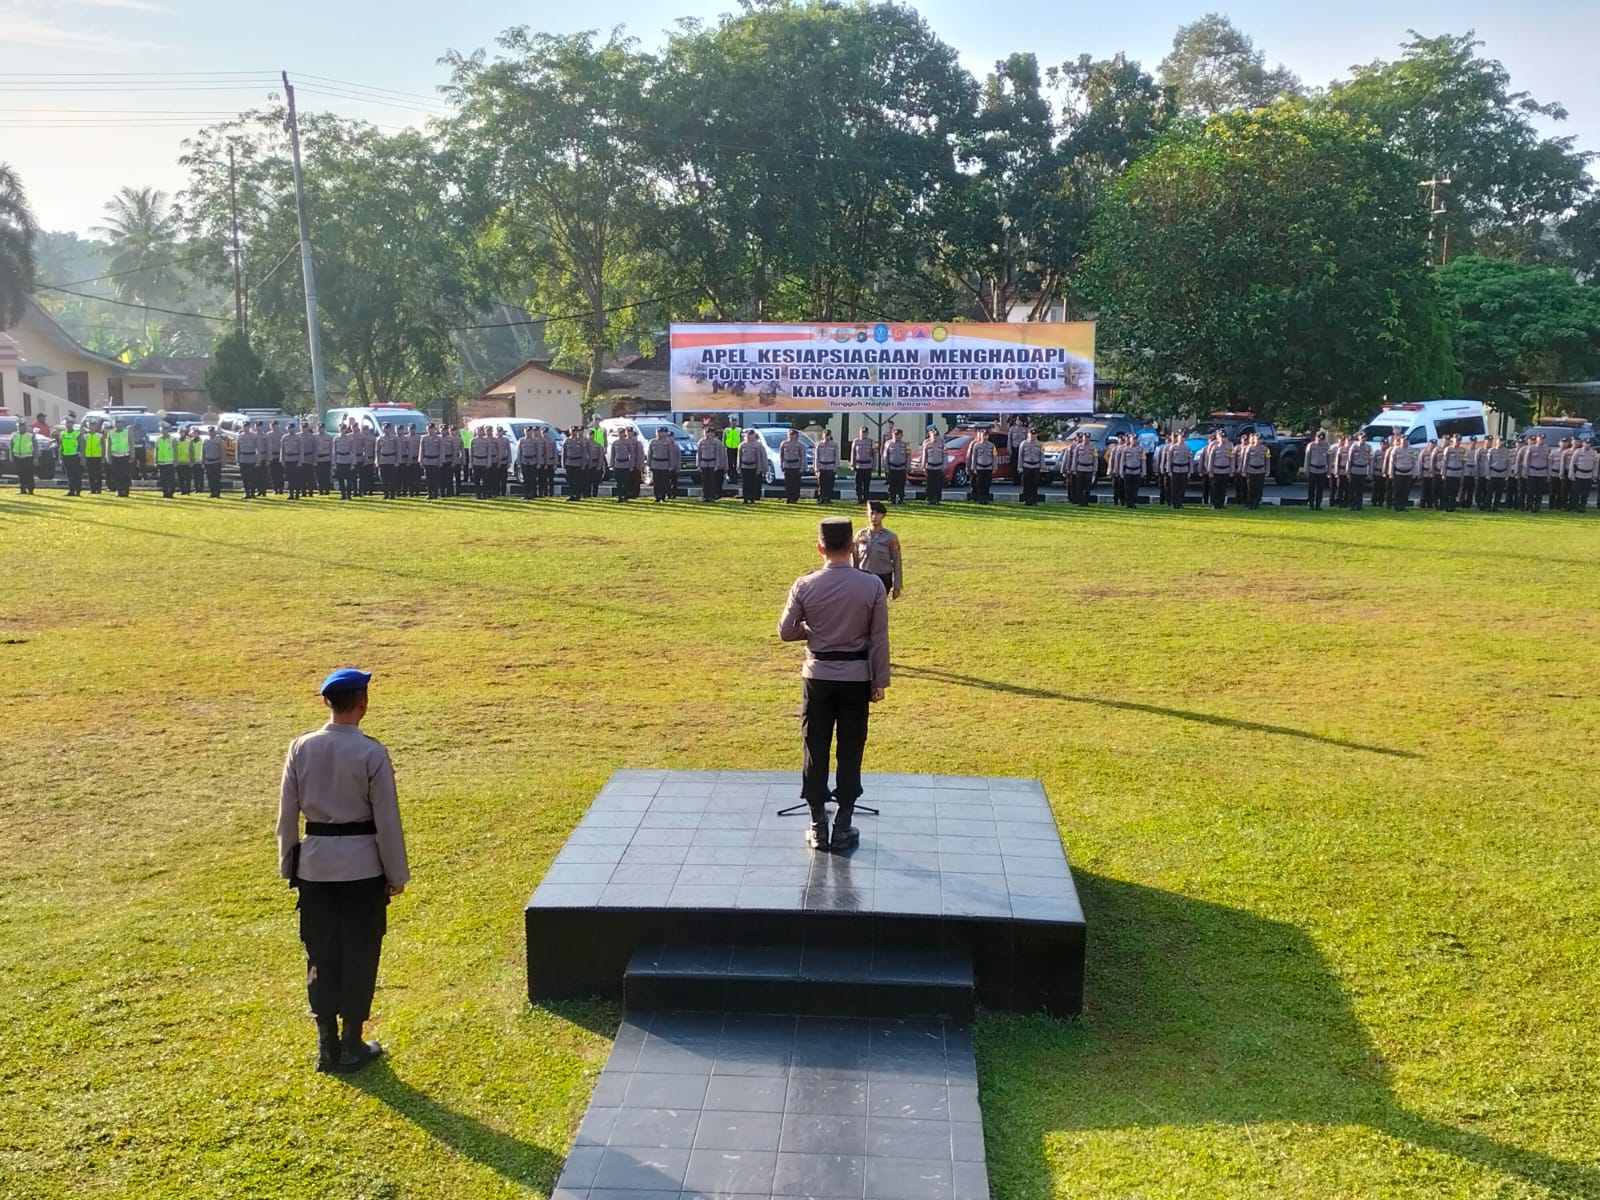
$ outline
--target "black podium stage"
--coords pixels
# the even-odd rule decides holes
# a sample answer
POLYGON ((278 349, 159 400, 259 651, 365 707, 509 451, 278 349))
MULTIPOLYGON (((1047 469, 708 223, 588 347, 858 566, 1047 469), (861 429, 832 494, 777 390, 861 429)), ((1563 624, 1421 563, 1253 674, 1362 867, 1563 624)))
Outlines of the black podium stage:
POLYGON ((530 1001, 597 995, 625 1000, 630 1009, 965 1020, 975 1001, 996 1009, 1076 1015, 1082 1006, 1086 924, 1044 789, 1037 780, 906 774, 868 774, 862 803, 881 806, 881 817, 858 816, 861 844, 847 855, 816 852, 803 846, 805 818, 776 815, 798 797, 798 772, 623 770, 610 777, 525 907, 530 1001))

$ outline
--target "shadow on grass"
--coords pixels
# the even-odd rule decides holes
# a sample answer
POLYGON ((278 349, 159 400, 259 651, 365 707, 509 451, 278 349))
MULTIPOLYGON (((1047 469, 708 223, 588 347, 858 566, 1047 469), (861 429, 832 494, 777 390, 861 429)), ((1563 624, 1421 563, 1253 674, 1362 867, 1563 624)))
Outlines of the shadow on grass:
POLYGON ((1038 699, 1055 700, 1165 717, 1203 724, 1300 739, 1357 751, 1402 758, 1420 758, 1416 752, 1342 739, 1295 728, 1232 718, 1213 714, 1095 696, 1064 693, 999 681, 981 679, 939 670, 894 663, 893 670, 909 678, 923 679, 1038 699))
POLYGON ((1079 871, 1076 876, 1090 928, 1087 1021, 1070 1024, 1032 1017, 994 1017, 979 1025, 985 1116, 996 1192, 1016 1197, 1048 1197, 1055 1190, 1042 1150, 1050 1133, 1162 1126, 1247 1125, 1265 1122, 1363 1126, 1403 1143, 1443 1153, 1565 1196, 1600 1196, 1600 1170, 1507 1143, 1404 1109, 1393 1095, 1385 1063, 1349 1004, 1343 989, 1308 936, 1299 928, 1234 909, 1079 871))
POLYGON ((491 1169, 510 1181, 549 1194, 553 1189, 563 1161, 561 1155, 503 1133, 446 1106, 401 1080, 382 1058, 356 1074, 344 1077, 350 1085, 378 1100, 457 1153, 491 1169))

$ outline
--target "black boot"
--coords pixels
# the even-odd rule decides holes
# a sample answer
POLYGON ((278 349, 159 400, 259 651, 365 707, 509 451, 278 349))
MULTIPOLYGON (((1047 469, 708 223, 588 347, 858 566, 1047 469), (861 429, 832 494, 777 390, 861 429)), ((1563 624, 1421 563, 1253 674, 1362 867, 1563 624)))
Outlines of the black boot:
POLYGON ((320 1073, 337 1072, 342 1054, 337 1017, 318 1017, 316 1022, 318 1033, 318 1057, 316 1069, 320 1073))
POLYGON ((831 850, 842 851, 855 847, 859 842, 859 832, 852 825, 853 803, 849 805, 840 804, 834 821, 830 839, 831 850))
POLYGON ((341 1042, 341 1053, 337 1069, 342 1073, 355 1072, 383 1053, 381 1045, 375 1040, 363 1040, 361 1024, 347 1020, 344 1024, 344 1033, 341 1042))

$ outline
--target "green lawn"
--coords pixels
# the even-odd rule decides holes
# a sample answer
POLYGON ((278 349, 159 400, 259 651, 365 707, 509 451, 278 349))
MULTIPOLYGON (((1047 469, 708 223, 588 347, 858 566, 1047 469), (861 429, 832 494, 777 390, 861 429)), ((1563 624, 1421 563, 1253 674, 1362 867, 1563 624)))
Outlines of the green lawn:
MULTIPOLYGON (((547 1194, 606 1051, 617 1012, 601 1004, 530 1010, 523 994, 522 904, 602 780, 616 767, 797 767, 797 649, 776 643, 774 624, 789 580, 812 563, 813 508, 587 503, 398 505, 82 498, 0 496, 0 1032, 0 1194, 8 1197, 497 1197, 547 1194), (392 748, 415 877, 392 911, 374 1025, 393 1057, 353 1081, 316 1076, 290 894, 275 877, 271 834, 284 745, 320 720, 314 685, 328 667, 351 662, 376 671, 368 729, 392 748)), ((1592 748, 1600 731, 1600 517, 1455 514, 967 509, 894 513, 908 552, 907 593, 893 609, 895 684, 875 713, 868 769, 1040 776, 1056 810, 1091 922, 1087 1010, 1081 1024, 995 1015, 977 1027, 995 1197, 1512 1197, 1600 1195, 1600 847, 1592 748)))

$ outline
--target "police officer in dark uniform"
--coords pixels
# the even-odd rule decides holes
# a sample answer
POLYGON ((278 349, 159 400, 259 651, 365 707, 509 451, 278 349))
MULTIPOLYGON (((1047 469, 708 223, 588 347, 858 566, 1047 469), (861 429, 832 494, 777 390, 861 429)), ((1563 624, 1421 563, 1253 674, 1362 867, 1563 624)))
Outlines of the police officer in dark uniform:
POLYGON ((389 901, 403 891, 409 872, 392 765, 383 744, 359 731, 367 709, 369 673, 344 667, 325 676, 319 691, 331 718, 323 727, 293 740, 284 763, 276 830, 280 873, 298 890, 299 932, 307 954, 307 993, 319 1034, 318 1072, 356 1071, 383 1052, 378 1042, 363 1039, 363 1026, 370 1015, 389 901), (306 820, 303 840, 299 829, 302 813, 306 820))
POLYGON ((782 641, 806 641, 807 651, 803 672, 801 726, 803 745, 802 797, 811 813, 806 841, 813 849, 847 850, 860 840, 851 818, 861 792, 861 764, 868 731, 869 704, 883 699, 890 677, 887 600, 881 580, 852 566, 852 525, 848 518, 828 518, 819 523, 817 547, 825 565, 794 582, 777 626, 782 641), (831 793, 828 785, 830 748, 837 738, 837 782, 831 793), (828 827, 826 804, 831 798, 838 806, 831 832, 828 827))

